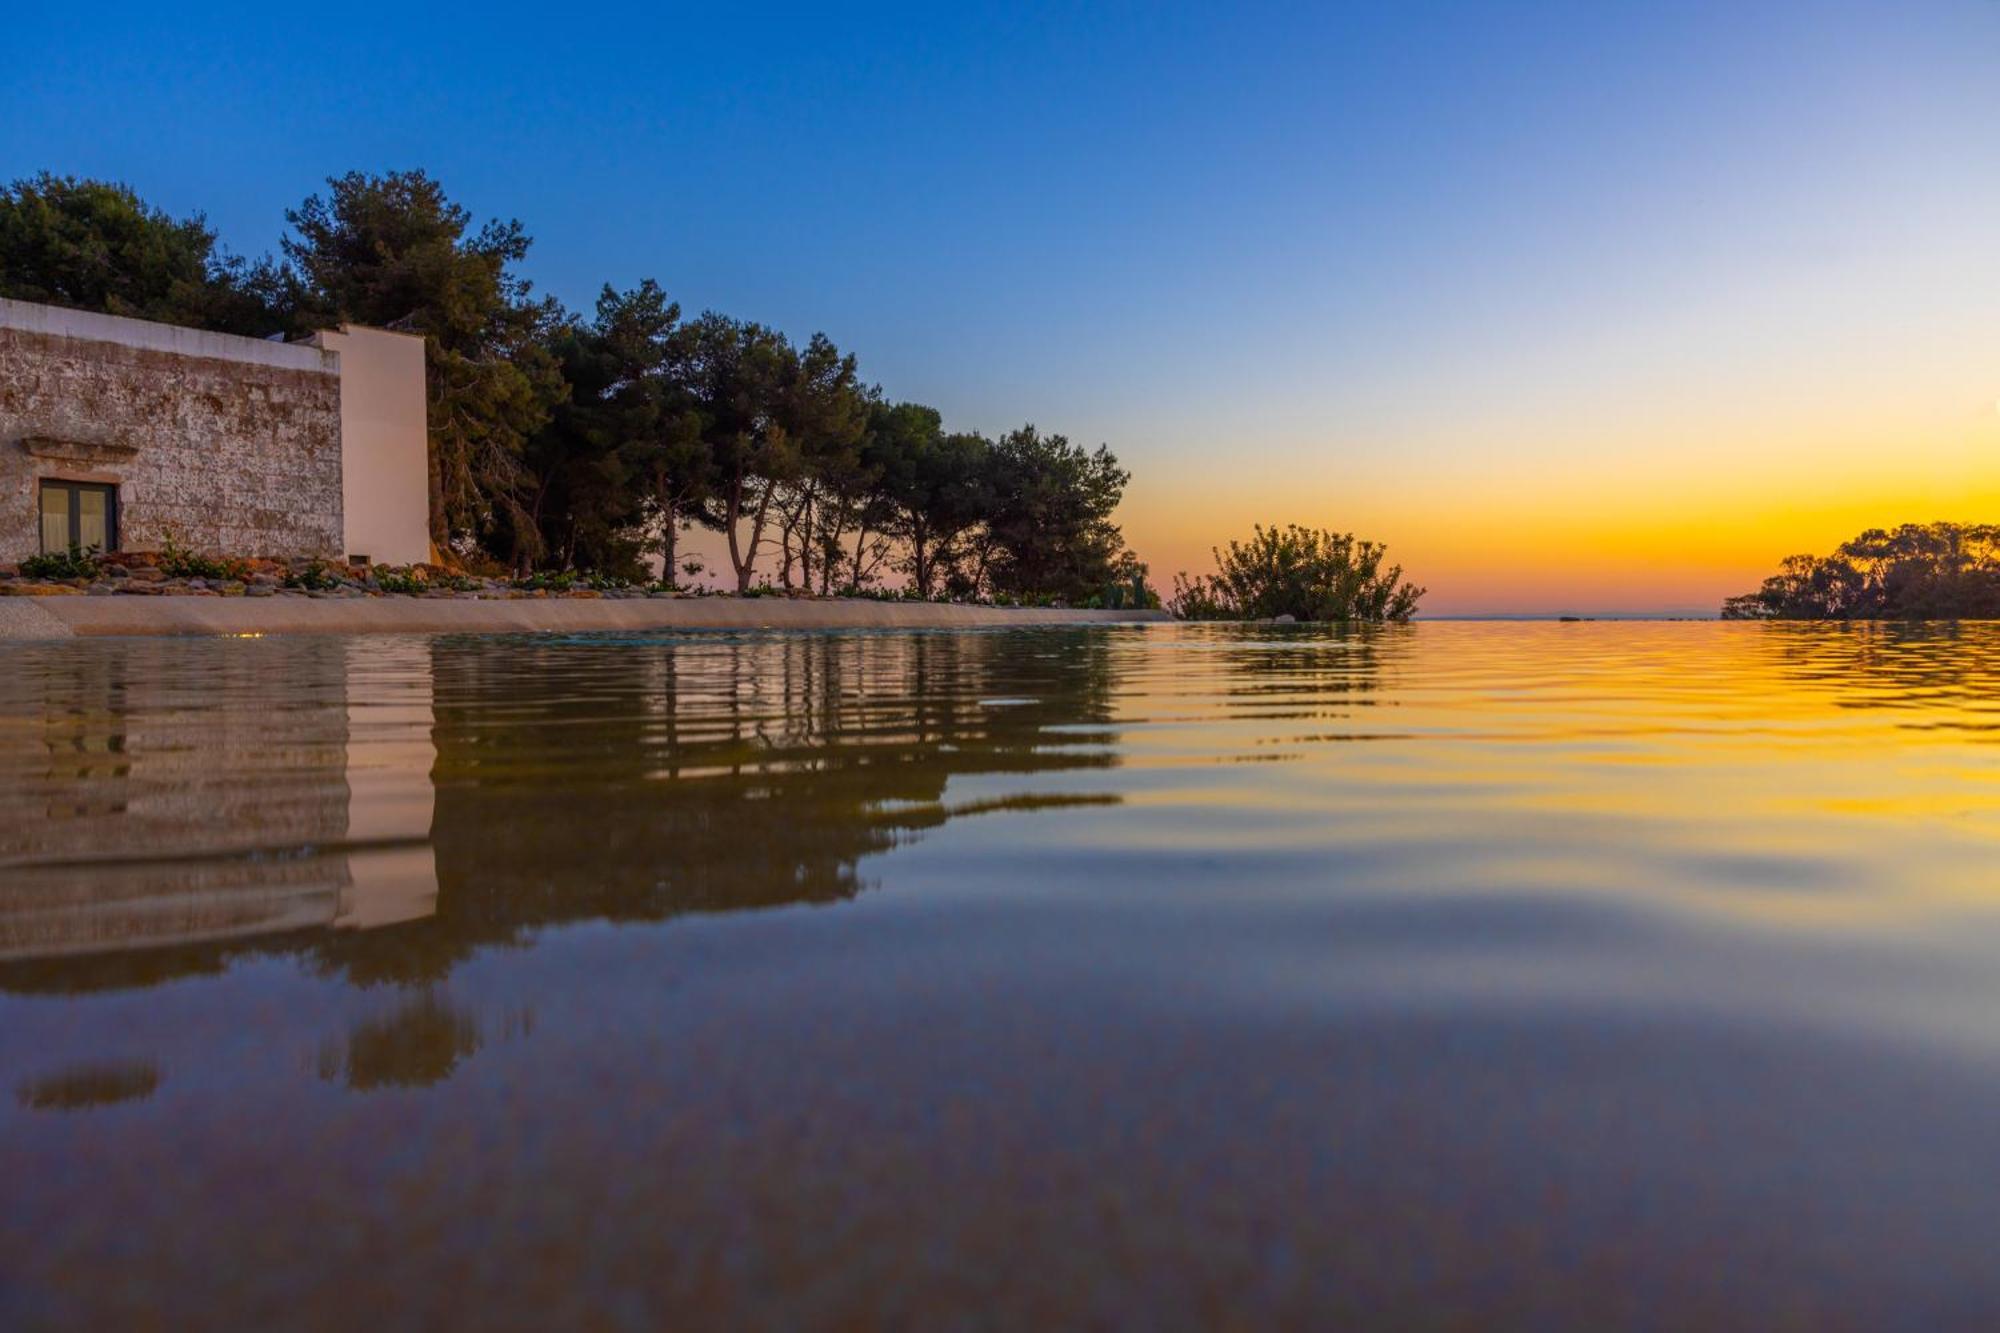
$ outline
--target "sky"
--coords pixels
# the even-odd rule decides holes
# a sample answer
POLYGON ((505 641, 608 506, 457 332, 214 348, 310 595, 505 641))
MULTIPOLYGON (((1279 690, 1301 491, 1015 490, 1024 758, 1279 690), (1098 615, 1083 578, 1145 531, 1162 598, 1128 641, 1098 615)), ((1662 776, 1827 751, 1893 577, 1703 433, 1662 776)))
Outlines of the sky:
POLYGON ((202 212, 237 253, 275 250, 285 212, 337 172, 425 167, 478 217, 518 217, 536 242, 524 270, 540 289, 586 310, 601 286, 657 277, 690 312, 709 308, 836 340, 889 395, 936 405, 951 427, 996 433, 1026 422, 1113 450, 1133 474, 1120 518, 1161 583, 1259 522, 1326 526, 1387 543, 1437 614, 1711 611, 1796 551, 1825 551, 1865 527, 1934 519, 2000 522, 2000 1, 1450 4, 965 4, 892 7, 569 6, 33 6, 0 29, 0 180, 42 170, 122 180, 171 213, 202 212))

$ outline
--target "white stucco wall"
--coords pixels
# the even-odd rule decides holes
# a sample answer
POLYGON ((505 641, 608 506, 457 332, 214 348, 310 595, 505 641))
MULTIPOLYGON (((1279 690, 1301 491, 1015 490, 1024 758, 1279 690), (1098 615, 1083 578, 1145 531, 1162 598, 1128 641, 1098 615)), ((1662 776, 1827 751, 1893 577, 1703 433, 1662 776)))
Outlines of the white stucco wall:
POLYGON ((424 339, 417 336, 345 324, 340 330, 314 334, 312 344, 339 353, 345 555, 365 555, 378 564, 409 564, 429 560, 427 431, 424 339))

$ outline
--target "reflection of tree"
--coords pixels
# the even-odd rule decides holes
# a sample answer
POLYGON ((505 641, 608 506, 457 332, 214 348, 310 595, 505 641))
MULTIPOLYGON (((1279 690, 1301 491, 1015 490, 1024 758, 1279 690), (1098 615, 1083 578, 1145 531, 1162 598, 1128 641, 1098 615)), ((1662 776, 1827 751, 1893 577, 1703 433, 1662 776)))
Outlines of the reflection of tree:
POLYGON ((30 1110, 77 1111, 150 1097, 162 1080, 157 1067, 148 1062, 84 1064, 23 1083, 17 1090, 18 1101, 30 1110))
POLYGON ((625 921, 851 898, 864 887, 856 863, 952 816, 942 800, 951 777, 980 774, 1028 775, 1112 764, 1100 734, 1087 746, 1048 728, 1109 719, 1113 654, 1106 634, 742 636, 645 646, 544 642, 442 646, 435 656, 435 847, 440 889, 436 916, 389 932, 326 938, 316 946, 323 961, 360 980, 439 977, 476 945, 508 941, 541 924, 592 918, 625 921))
POLYGON ((326 1080, 340 1079, 348 1089, 365 1091, 387 1087, 429 1086, 446 1080, 464 1060, 475 1054, 483 1043, 475 1021, 426 988, 388 1017, 367 1019, 354 1027, 343 1046, 330 1046, 321 1053, 319 1073, 326 1080))
POLYGON ((1773 623, 1736 630, 1771 665, 1754 671, 1771 670, 1784 679, 1788 692, 1803 688, 1828 698, 1834 707, 1845 709, 1906 707, 1921 700, 1924 726, 1938 726, 1941 709, 1957 707, 1984 717, 1963 716, 1955 725, 1966 730, 2000 730, 2000 622, 1773 623))
MULTIPOLYGON (((309 952, 321 967, 360 982, 417 983, 441 977, 479 946, 518 941, 537 926, 595 918, 624 921, 850 898, 864 887, 857 863, 959 813, 1073 799, 1025 790, 954 808, 943 800, 952 777, 1051 773, 1113 764, 1107 737, 1121 630, 1051 630, 987 634, 697 636, 656 643, 481 639, 442 641, 429 648, 435 760, 432 838, 439 885, 436 915, 379 930, 334 932, 319 926, 239 940, 134 950, 108 939, 105 952, 0 965, 0 988, 67 991, 145 984, 220 967, 241 952, 309 952)), ((340 744, 346 739, 347 668, 364 673, 370 658, 330 642, 296 641, 284 650, 288 675, 231 681, 242 694, 216 698, 201 655, 174 658, 192 645, 87 645, 98 652, 141 654, 129 676, 164 673, 232 714, 237 703, 265 713, 264 723, 232 722, 237 739, 304 737, 316 748, 275 751, 216 746, 198 717, 178 727, 175 765, 241 800, 277 801, 235 831, 191 816, 184 838, 249 837, 289 810, 317 815, 322 788, 343 796, 340 744), (290 679, 289 692, 255 681, 290 679)), ((64 692, 61 708, 113 719, 127 710, 87 679, 64 692)), ((325 850, 291 858, 238 858, 225 864, 275 885, 325 850)), ((93 837, 115 851, 126 827, 107 816, 93 837)), ((46 698, 5 701, 16 714, 52 706, 46 698)), ((143 706, 120 726, 155 725, 143 706)))
POLYGON ((1225 708, 1239 718, 1306 717, 1325 715, 1331 706, 1360 703, 1383 687, 1385 671, 1411 649, 1417 629, 1404 625, 1278 625, 1230 624, 1205 627, 1198 638, 1192 635, 1185 642, 1220 657, 1225 708))

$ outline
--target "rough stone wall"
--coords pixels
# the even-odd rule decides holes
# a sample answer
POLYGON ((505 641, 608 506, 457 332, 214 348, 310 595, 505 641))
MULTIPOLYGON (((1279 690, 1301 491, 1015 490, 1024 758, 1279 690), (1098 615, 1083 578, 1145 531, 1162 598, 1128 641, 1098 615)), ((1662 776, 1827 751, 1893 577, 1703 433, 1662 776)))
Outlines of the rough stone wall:
POLYGON ((339 555, 343 534, 340 393, 337 354, 314 352, 315 370, 259 363, 254 340, 219 340, 247 344, 242 360, 0 325, 0 560, 17 561, 39 550, 38 477, 115 482, 119 487, 119 545, 128 550, 158 550, 169 536, 191 548, 240 556, 339 555))

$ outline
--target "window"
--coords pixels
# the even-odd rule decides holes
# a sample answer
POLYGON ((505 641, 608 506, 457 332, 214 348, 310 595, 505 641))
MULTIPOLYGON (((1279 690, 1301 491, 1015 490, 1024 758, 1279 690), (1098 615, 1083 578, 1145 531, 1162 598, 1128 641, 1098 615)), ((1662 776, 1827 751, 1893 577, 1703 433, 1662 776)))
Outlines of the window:
POLYGON ((74 549, 96 548, 105 551, 117 549, 117 489, 114 485, 43 480, 40 491, 41 548, 44 553, 59 553, 74 549))

